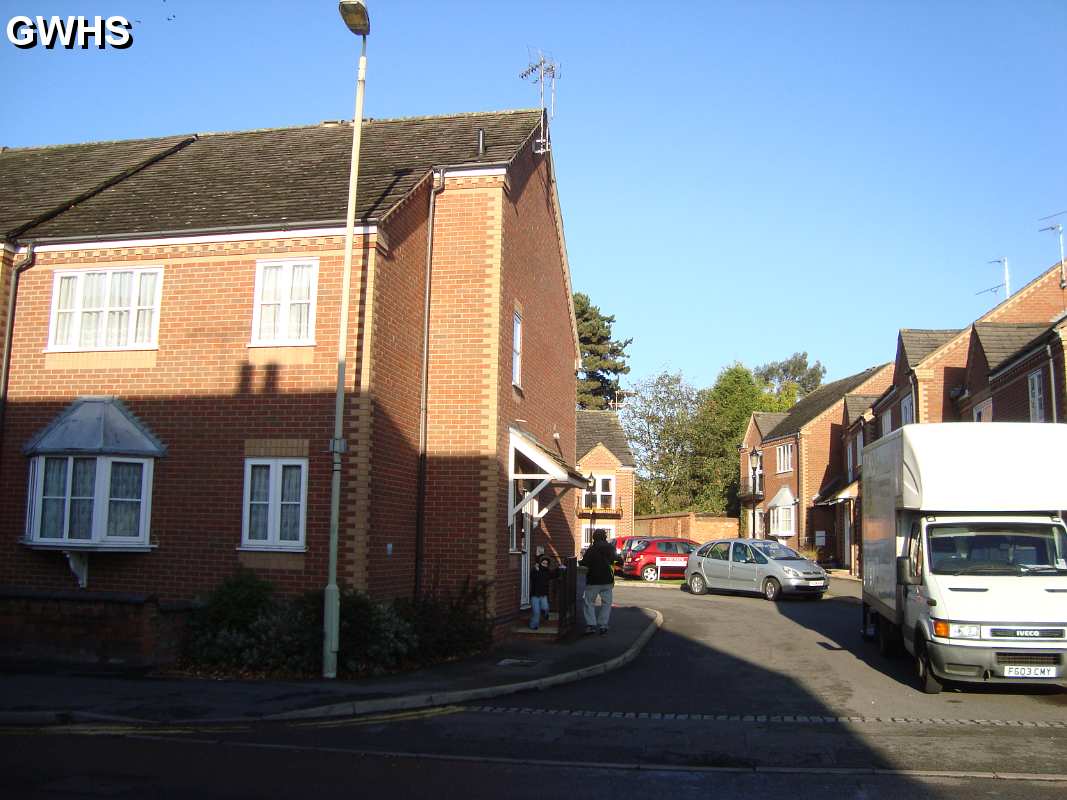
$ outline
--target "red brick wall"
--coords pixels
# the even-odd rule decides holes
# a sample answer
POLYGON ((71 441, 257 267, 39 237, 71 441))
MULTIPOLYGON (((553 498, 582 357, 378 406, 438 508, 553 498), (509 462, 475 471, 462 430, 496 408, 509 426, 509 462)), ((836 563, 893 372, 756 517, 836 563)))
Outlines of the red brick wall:
POLYGON ((375 411, 371 460, 371 493, 366 582, 371 593, 379 598, 410 595, 414 588, 416 505, 425 294, 427 221, 430 183, 425 181, 421 190, 413 194, 401 208, 391 214, 385 226, 389 245, 387 255, 379 254, 376 272, 372 346, 374 407, 375 411))
MULTIPOLYGON (((573 309, 553 204, 554 198, 548 159, 527 148, 515 161, 509 174, 510 182, 503 209, 503 266, 500 317, 497 451, 500 467, 498 482, 497 541, 507 543, 507 426, 516 420, 569 464, 575 464, 576 392, 576 344, 573 337, 573 309), (522 389, 515 389, 511 383, 513 316, 517 307, 523 314, 522 389)), ((545 547, 546 551, 564 557, 577 553, 580 537, 573 500, 566 498, 542 520, 532 545, 545 547)), ((497 610, 502 615, 514 609, 519 591, 519 561, 501 546, 497 552, 497 610)))
MULTIPOLYGON (((615 479, 615 507, 618 513, 607 515, 597 513, 597 521, 610 523, 616 536, 625 536, 634 533, 634 472, 632 468, 623 468, 616 457, 604 447, 598 445, 578 461, 577 468, 583 474, 613 475, 615 479)), ((581 526, 589 523, 590 518, 587 513, 582 512, 582 490, 575 490, 573 503, 578 512, 579 517, 576 535, 580 536, 581 526)))
MULTIPOLYGON (((1041 383, 1046 422, 1051 422, 1053 414, 1052 401, 1052 385, 1048 355, 1042 351, 1018 363, 991 382, 991 394, 993 401, 993 420, 997 422, 1030 422, 1029 393, 1028 376, 1036 370, 1042 371, 1041 383)), ((1063 393, 1064 357, 1062 343, 1056 342, 1052 347, 1052 369, 1057 390, 1056 395, 1057 400, 1056 413, 1058 422, 1064 422, 1063 410, 1064 397, 1063 393)))
MULTIPOLYGON (((331 460, 325 448, 332 431, 342 238, 314 238, 38 253, 36 266, 23 274, 20 286, 7 414, 0 458, 0 584, 60 590, 76 586, 61 553, 33 551, 18 543, 23 531, 28 460, 19 452, 24 443, 80 394, 118 395, 170 449, 156 464, 150 538, 159 547, 148 554, 90 554, 89 588, 93 591, 152 592, 164 598, 184 598, 205 593, 238 568, 243 496, 243 471, 245 440, 307 440, 309 464, 306 554, 256 554, 256 569, 285 591, 304 591, 325 584, 331 460), (59 359, 46 355, 53 269, 101 265, 162 265, 164 269, 158 352, 150 353, 151 361, 107 366, 109 353, 65 354, 59 359), (287 363, 297 348, 249 349, 256 258, 300 256, 319 257, 316 347, 301 350, 309 363, 287 363)), ((349 386, 359 372, 360 329, 354 323, 349 350, 349 386)), ((360 256, 356 257, 354 297, 359 298, 360 256)), ((363 319, 359 300, 352 302, 352 322, 363 319)))

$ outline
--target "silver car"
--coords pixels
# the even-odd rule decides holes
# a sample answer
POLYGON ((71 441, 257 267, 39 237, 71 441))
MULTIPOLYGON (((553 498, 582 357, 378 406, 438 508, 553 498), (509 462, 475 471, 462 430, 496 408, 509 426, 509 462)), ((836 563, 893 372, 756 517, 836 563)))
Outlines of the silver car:
POLYGON ((819 599, 828 588, 828 575, 820 566, 775 540, 763 539, 730 539, 708 542, 690 555, 685 571, 685 579, 692 593, 699 595, 710 589, 718 589, 759 593, 771 601, 777 600, 783 593, 802 595, 819 599))

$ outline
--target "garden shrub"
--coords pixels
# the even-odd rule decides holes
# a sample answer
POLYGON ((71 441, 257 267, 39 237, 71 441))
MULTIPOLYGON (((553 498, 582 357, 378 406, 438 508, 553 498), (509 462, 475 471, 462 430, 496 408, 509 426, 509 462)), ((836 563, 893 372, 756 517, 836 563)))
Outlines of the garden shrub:
POLYGON ((458 592, 443 597, 433 592, 414 598, 397 600, 395 604, 400 615, 412 625, 418 642, 413 656, 419 664, 428 664, 449 660, 484 651, 491 645, 493 622, 488 610, 488 585, 483 582, 473 582, 468 578, 458 592))

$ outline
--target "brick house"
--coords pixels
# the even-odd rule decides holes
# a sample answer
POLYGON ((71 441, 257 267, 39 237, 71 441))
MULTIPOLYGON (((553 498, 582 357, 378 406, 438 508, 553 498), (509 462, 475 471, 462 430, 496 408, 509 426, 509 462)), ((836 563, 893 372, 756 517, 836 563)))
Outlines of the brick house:
POLYGON ((889 384, 893 365, 884 364, 822 386, 807 395, 784 414, 753 413, 739 449, 741 482, 739 496, 742 506, 742 528, 749 536, 781 538, 798 547, 817 549, 821 560, 836 560, 841 558, 841 541, 834 524, 835 510, 821 502, 838 488, 844 456, 842 431, 845 397, 850 394, 876 394, 889 384))
POLYGON ((587 547, 591 542, 592 531, 597 528, 604 529, 609 539, 634 534, 634 511, 635 461, 617 414, 613 411, 601 410, 578 410, 576 423, 577 469, 592 481, 592 488, 578 493, 577 511, 582 547, 587 547))
MULTIPOLYGON (((65 638, 70 614, 100 620, 119 613, 115 604, 153 606, 132 623, 124 659, 152 658, 143 619, 205 594, 243 565, 289 593, 322 588, 326 581, 333 426, 351 124, 326 123, 304 127, 3 151, 0 155, 3 305, 15 309, 5 346, 0 462, 0 588, 20 619, 38 618, 36 641, 10 633, 12 614, 0 614, 5 646, 48 649, 48 633, 65 638)), ((364 123, 346 358, 339 581, 383 599, 458 587, 470 579, 488 583, 491 611, 503 629, 527 600, 528 552, 548 545, 566 556, 576 551, 575 507, 561 498, 586 482, 575 470, 575 377, 578 349, 563 228, 551 155, 537 145, 545 123, 541 110, 368 121, 364 123)), ((88 653, 101 642, 89 632, 82 644, 88 653)))
MULTIPOLYGON (((874 403, 874 413, 878 421, 877 433, 880 437, 904 424, 959 420, 956 398, 968 379, 968 356, 972 349, 972 327, 957 330, 924 330, 902 329, 899 334, 892 386, 874 403)), ((1058 263, 976 320, 976 324, 1050 324, 1067 310, 1067 288, 1062 280, 1061 268, 1058 263)))
POLYGON ((872 407, 879 395, 870 394, 847 394, 844 399, 842 414, 842 440, 844 456, 842 471, 837 480, 832 480, 820 494, 819 503, 831 508, 834 514, 834 530, 838 532, 836 561, 841 567, 849 570, 851 574, 859 575, 861 567, 862 517, 862 498, 860 478, 862 471, 864 443, 874 440, 873 428, 875 423, 872 407))
POLYGON ((975 323, 971 328, 965 380, 961 391, 957 393, 958 419, 971 421, 1063 422, 1067 392, 1064 352, 1067 335, 1067 318, 1062 316, 1050 324, 975 323))

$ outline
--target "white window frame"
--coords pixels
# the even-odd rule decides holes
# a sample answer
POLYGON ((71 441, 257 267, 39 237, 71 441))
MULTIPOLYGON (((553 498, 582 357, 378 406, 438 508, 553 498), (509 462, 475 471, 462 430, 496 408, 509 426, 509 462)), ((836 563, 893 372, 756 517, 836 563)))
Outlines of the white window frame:
POLYGON ((291 258, 283 259, 256 260, 251 337, 248 347, 279 347, 316 346, 316 336, 317 286, 319 267, 319 258, 291 258), (303 339, 288 337, 289 310, 292 303, 292 269, 297 266, 309 266, 311 270, 308 319, 308 337, 303 339), (285 331, 286 335, 273 338, 260 338, 260 329, 262 313, 262 296, 265 270, 274 267, 282 267, 282 276, 279 303, 278 330, 285 331))
POLYGON ((862 467, 863 461, 864 433, 863 425, 861 424, 857 432, 856 445, 856 465, 857 469, 862 467))
POLYGON ((154 466, 154 459, 111 455, 45 454, 32 457, 30 464, 26 526, 26 538, 29 543, 88 549, 114 547, 148 547, 150 539, 151 503, 154 466), (139 530, 138 537, 107 535, 110 504, 111 465, 117 462, 142 464, 139 530), (94 484, 92 534, 90 539, 69 539, 69 509, 74 459, 96 459, 94 484), (60 537, 42 537, 40 529, 42 517, 45 460, 54 458, 67 459, 64 517, 64 535, 60 537))
POLYGON ((776 535, 795 534, 795 510, 793 505, 780 506, 770 509, 769 516, 769 527, 768 534, 773 536, 776 535), (786 515, 781 512, 788 512, 786 515))
POLYGON ((1031 422, 1046 422, 1045 407, 1043 372, 1041 368, 1028 373, 1029 417, 1031 422))
POLYGON ((846 442, 847 479, 850 484, 853 479, 854 466, 853 451, 853 442, 850 440, 846 442))
POLYGON ((48 342, 45 352, 84 352, 158 350, 158 335, 164 274, 162 266, 144 267, 107 267, 73 270, 58 270, 54 273, 50 311, 48 342), (102 343, 90 345, 81 345, 81 325, 84 307, 84 295, 85 277, 94 274, 106 274, 104 305, 100 307, 101 318, 97 331, 97 341, 102 343), (72 314, 73 320, 70 331, 71 342, 64 344, 56 343, 61 283, 65 278, 75 278, 75 285, 72 307, 63 311, 72 314), (112 275, 131 273, 130 303, 121 307, 112 307, 107 304, 112 275), (112 311, 127 311, 127 343, 123 345, 110 345, 106 343, 108 314, 112 311), (152 309, 153 315, 149 341, 135 343, 136 323, 138 309, 152 309), (140 277, 147 274, 156 275, 155 295, 150 306, 140 306, 138 302, 140 277))
POLYGON ((513 314, 512 368, 512 385, 521 389, 522 385, 522 355, 523 333, 523 319, 521 314, 517 310, 513 314))
POLYGON ((883 437, 892 432, 892 409, 888 409, 880 415, 881 436, 883 437))
POLYGON ((914 394, 910 392, 901 399, 900 407, 901 413, 901 425, 912 424, 915 422, 915 415, 914 394))
POLYGON ((993 402, 991 397, 974 406, 972 410, 972 419, 976 422, 993 422, 993 402))
POLYGON ((586 548, 592 545, 592 534, 594 530, 600 529, 606 531, 608 540, 616 538, 616 528, 614 523, 599 523, 593 524, 589 522, 583 522, 581 526, 581 548, 586 548))
POLYGON ((793 442, 776 446, 776 473, 779 474, 791 472, 793 468, 793 442))
POLYGON ((307 494, 308 490, 308 458, 284 458, 252 457, 245 459, 242 516, 242 535, 241 550, 293 551, 306 552, 307 494), (298 541, 284 541, 280 540, 281 514, 281 483, 284 466, 297 466, 301 467, 300 530, 298 541), (250 527, 250 510, 251 476, 253 466, 269 466, 268 521, 268 536, 266 540, 253 540, 249 539, 250 527))
POLYGON ((599 510, 614 510, 618 508, 617 484, 615 475, 611 474, 595 473, 587 476, 595 481, 596 490, 591 492, 587 490, 582 490, 581 497, 581 509, 589 511, 594 509, 599 510), (610 495, 613 499, 612 506, 603 505, 601 498, 606 495, 610 495), (606 479, 610 481, 610 490, 605 492, 601 490, 601 481, 606 479), (585 504, 589 495, 594 495, 596 498, 596 505, 591 507, 585 504))

